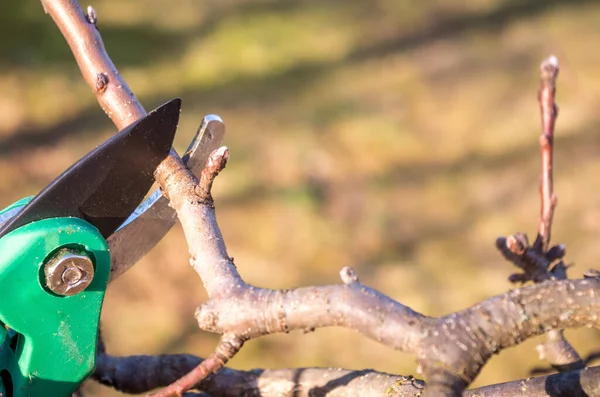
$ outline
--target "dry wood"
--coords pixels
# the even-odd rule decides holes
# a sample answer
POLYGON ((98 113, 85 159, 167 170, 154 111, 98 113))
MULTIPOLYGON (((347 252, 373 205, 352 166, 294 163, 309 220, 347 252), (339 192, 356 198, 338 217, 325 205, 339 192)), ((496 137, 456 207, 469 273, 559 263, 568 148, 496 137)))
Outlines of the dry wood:
MULTIPOLYGON (((201 329, 223 335, 222 341, 206 364, 192 356, 162 356, 114 358, 99 350, 95 379, 128 392, 147 392, 157 387, 167 386, 158 396, 179 395, 194 386, 214 396, 238 395, 268 395, 268 388, 290 387, 289 379, 322 378, 292 391, 294 396, 304 392, 313 395, 334 395, 341 390, 348 395, 408 395, 417 391, 424 396, 460 396, 492 355, 527 339, 554 330, 600 325, 599 278, 551 280, 547 272, 536 273, 542 282, 487 299, 467 309, 438 318, 427 317, 361 283, 350 268, 341 269, 342 284, 279 290, 261 288, 244 283, 229 255, 216 219, 215 206, 210 193, 215 178, 226 165, 229 153, 225 147, 213 152, 199 181, 185 166, 174 151, 156 170, 155 177, 179 217, 191 255, 191 264, 200 277, 210 299, 197 309, 196 318, 201 329), (419 371, 427 381, 426 386, 410 377, 395 377, 366 371, 352 372, 334 369, 305 369, 255 372, 250 383, 235 382, 236 376, 248 379, 248 374, 223 368, 224 363, 235 354, 246 340, 273 333, 315 329, 329 326, 342 326, 352 329, 393 349, 416 354, 419 371), (212 390, 209 385, 211 380, 228 378, 229 389, 212 390)), ((44 7, 61 30, 73 52, 83 75, 101 106, 118 128, 123 128, 146 113, 110 60, 95 25, 98 15, 91 9, 85 14, 74 0, 41 0, 44 7)), ((542 218, 534 250, 519 239, 501 239, 498 243, 502 253, 525 270, 539 266, 542 259, 551 262, 558 258, 557 249, 548 248, 555 198, 552 189, 552 136, 555 117, 554 92, 542 91, 540 98, 544 123, 542 150, 544 168, 542 180, 542 218), (544 109, 552 109, 549 117, 544 109)), ((545 396, 544 381, 528 381, 519 382, 518 391, 514 383, 490 387, 476 395, 512 396, 522 395, 523 387, 545 396)), ((565 374, 556 381, 565 387, 576 384, 565 374)), ((597 380, 596 370, 575 373, 582 379, 591 371, 597 380)), ((589 388, 590 395, 598 395, 596 388, 589 388)))

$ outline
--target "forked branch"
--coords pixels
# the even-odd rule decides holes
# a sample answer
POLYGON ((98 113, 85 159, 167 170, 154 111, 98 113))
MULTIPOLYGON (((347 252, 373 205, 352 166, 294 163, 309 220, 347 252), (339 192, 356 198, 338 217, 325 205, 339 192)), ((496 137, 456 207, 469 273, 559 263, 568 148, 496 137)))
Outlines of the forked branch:
MULTIPOLYGON (((600 325, 600 302, 596 294, 600 289, 600 279, 553 280, 509 292, 486 300, 465 310, 439 318, 427 317, 361 283, 349 268, 342 269, 342 284, 306 287, 287 290, 274 290, 255 287, 244 282, 229 255, 216 219, 215 208, 210 192, 215 177, 226 164, 229 154, 225 147, 212 153, 207 167, 199 180, 184 166, 174 151, 156 170, 155 177, 179 217, 191 255, 191 264, 200 277, 210 299, 197 310, 196 316, 201 329, 224 335, 224 339, 206 365, 198 361, 181 380, 157 395, 182 395, 183 391, 211 378, 210 373, 217 370, 238 351, 244 341, 272 333, 314 329, 331 326, 343 326, 357 331, 394 349, 415 354, 421 372, 428 381, 423 396, 459 396, 477 375, 490 357, 501 350, 520 343, 528 338, 556 329, 600 325), (230 348, 223 349, 224 345, 232 341, 230 348)), ((107 55, 94 23, 98 16, 84 13, 74 0, 42 0, 43 5, 66 37, 84 76, 105 111, 120 129, 144 115, 144 110, 128 88, 107 55)), ((541 240, 539 254, 548 258, 552 250, 543 250, 545 238, 549 239, 554 196, 549 184, 550 207, 542 210, 544 225, 540 227, 541 240)), ((115 376, 110 366, 100 365, 95 377, 108 384, 115 376)), ((140 381, 138 392, 151 390, 149 379, 136 377, 140 381)), ((527 251, 527 243, 521 252, 516 253, 507 248, 503 253, 521 258, 527 251)), ((496 389, 502 394, 511 387, 498 385, 496 389)), ((550 157, 547 180, 551 182, 551 150, 550 157)), ((111 357, 100 353, 99 364, 111 357)), ((159 369, 171 374, 167 365, 159 369)), ((548 122, 549 129, 554 122, 552 118, 548 122)), ((377 390, 382 395, 390 390, 377 390)), ((157 363, 156 357, 147 361, 157 363)))

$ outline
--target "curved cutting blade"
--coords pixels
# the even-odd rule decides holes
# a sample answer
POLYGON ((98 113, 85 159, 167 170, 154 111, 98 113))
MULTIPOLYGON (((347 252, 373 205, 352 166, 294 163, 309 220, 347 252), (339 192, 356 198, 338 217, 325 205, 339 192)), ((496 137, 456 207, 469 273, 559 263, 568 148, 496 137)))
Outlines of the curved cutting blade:
POLYGON ((154 181, 153 174, 156 168, 168 155, 171 148, 179 119, 181 99, 174 99, 149 113, 143 118, 135 122, 118 133, 90 152, 62 174, 43 190, 17 215, 1 227, 0 237, 21 226, 42 219, 61 217, 79 217, 94 225, 103 237, 107 238, 127 219, 143 199, 154 181))
MULTIPOLYGON (((169 206, 169 202, 161 193, 157 188, 136 210, 115 233, 107 239, 111 254, 110 283, 128 270, 150 251, 166 234, 176 223, 177 216, 174 210, 169 206)), ((221 145, 225 132, 225 125, 219 116, 213 115, 206 115, 182 159, 187 166, 194 174, 198 174, 204 167, 209 155, 221 145)))

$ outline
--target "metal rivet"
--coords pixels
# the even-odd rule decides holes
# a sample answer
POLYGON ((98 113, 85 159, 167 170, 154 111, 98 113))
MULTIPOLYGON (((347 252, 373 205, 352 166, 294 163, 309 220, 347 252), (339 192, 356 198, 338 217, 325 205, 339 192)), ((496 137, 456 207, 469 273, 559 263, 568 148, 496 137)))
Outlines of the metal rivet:
POLYGON ((47 287, 53 292, 59 295, 67 296, 71 296, 79 293, 89 286, 94 276, 94 268, 91 259, 87 256, 81 253, 68 249, 63 249, 47 262, 44 268, 47 287))

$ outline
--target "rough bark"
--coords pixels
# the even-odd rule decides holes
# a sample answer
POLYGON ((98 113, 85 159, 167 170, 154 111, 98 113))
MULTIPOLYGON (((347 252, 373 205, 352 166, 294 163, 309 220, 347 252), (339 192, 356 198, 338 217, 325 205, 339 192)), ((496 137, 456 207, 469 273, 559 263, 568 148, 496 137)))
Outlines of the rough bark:
MULTIPOLYGON (((129 392, 144 392, 170 384, 159 396, 179 395, 195 385, 212 395, 229 395, 233 387, 240 387, 234 395, 269 395, 260 382, 270 379, 266 384, 274 390, 300 387, 292 392, 298 395, 307 389, 297 384, 309 384, 311 395, 337 395, 340 390, 350 395, 385 395, 393 392, 404 393, 403 385, 425 396, 459 396, 474 379, 490 357, 501 350, 518 344, 528 338, 555 330, 599 325, 600 304, 596 293, 600 287, 599 278, 575 280, 555 279, 546 271, 539 273, 538 283, 491 298, 462 311, 439 318, 427 317, 361 283, 351 268, 341 270, 342 284, 277 290, 255 287, 244 282, 229 255, 216 219, 215 204, 210 193, 215 178, 226 164, 230 154, 225 147, 212 152, 200 181, 187 169, 174 151, 156 170, 155 177, 179 217, 191 255, 191 262, 209 296, 209 300, 197 309, 196 316, 200 329, 224 335, 222 341, 206 363, 192 356, 174 356, 114 358, 99 350, 96 380, 129 392), (242 346, 244 341, 272 333, 314 329, 342 325, 394 349, 415 354, 419 367, 427 382, 424 391, 421 383, 409 377, 396 377, 365 371, 354 372, 332 369, 305 369, 273 371, 238 372, 222 367, 242 346), (228 377, 229 391, 217 392, 211 389, 221 377, 228 377), (246 381, 252 373, 255 380, 246 381)), ((94 23, 97 17, 91 8, 85 14, 74 0, 42 0, 45 9, 61 30, 73 52, 82 72, 102 108, 119 129, 145 115, 144 109, 127 86, 108 56, 94 23)), ((544 203, 538 238, 532 249, 516 237, 498 241, 505 256, 525 269, 540 265, 540 260, 551 261, 559 257, 557 249, 548 248, 554 199, 551 183, 551 149, 551 135, 544 126, 544 136, 548 144, 541 146, 546 167, 542 191, 544 203)), ((543 381, 525 381, 518 384, 541 391, 553 379, 570 384, 575 382, 566 374, 543 381)), ((490 387, 481 395, 516 396, 515 383, 490 387)), ((595 370, 574 373, 580 381, 596 374, 595 370)), ((544 118, 545 127, 554 123, 544 118)), ((549 99, 542 94, 543 104, 549 99)))

